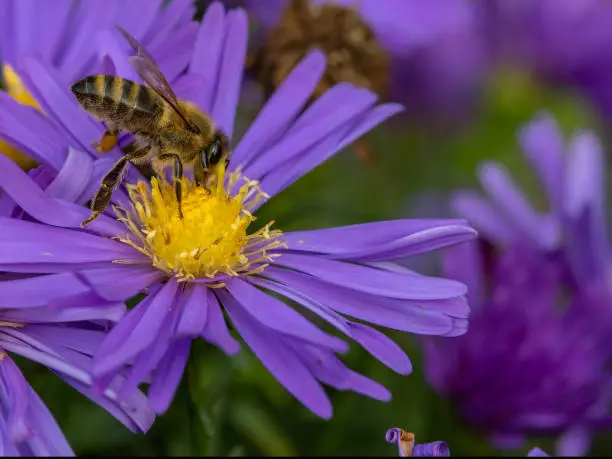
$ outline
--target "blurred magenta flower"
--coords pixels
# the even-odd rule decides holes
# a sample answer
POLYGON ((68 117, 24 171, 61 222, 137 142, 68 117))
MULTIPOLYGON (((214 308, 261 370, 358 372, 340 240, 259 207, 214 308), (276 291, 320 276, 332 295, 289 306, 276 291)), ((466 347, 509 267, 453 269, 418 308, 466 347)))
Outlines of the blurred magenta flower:
POLYGON ((450 451, 446 443, 442 441, 437 441, 432 443, 420 444, 415 444, 415 438, 414 434, 405 431, 399 428, 390 428, 386 434, 386 439, 388 443, 396 444, 398 448, 398 455, 401 457, 450 457, 450 451))
POLYGON ((463 281, 469 288, 468 298, 472 307, 469 334, 453 340, 424 339, 427 360, 426 375, 431 384, 454 403, 463 419, 473 426, 488 433, 498 446, 512 448, 520 446, 525 436, 531 434, 563 435, 558 448, 580 456, 588 449, 591 432, 609 425, 610 415, 607 410, 609 346, 604 336, 594 331, 594 324, 601 318, 580 295, 569 295, 563 280, 563 265, 555 258, 519 245, 510 246, 500 254, 487 256, 475 243, 462 245, 445 254, 445 273, 448 277, 463 281))
MULTIPOLYGON (((95 356, 93 372, 102 388, 118 373, 127 373, 118 395, 129 397, 141 383, 148 382, 152 407, 159 413, 168 409, 186 363, 192 338, 202 337, 232 355, 240 348, 225 324, 224 311, 238 332, 276 379, 317 415, 329 419, 333 410, 320 383, 387 401, 390 395, 384 387, 345 367, 335 354, 348 351, 346 342, 321 330, 291 307, 267 294, 271 291, 297 303, 356 341, 390 368, 402 374, 411 373, 410 361, 397 345, 373 327, 346 319, 342 314, 379 325, 414 333, 453 336, 465 333, 469 308, 464 298, 465 286, 459 282, 423 276, 389 262, 395 258, 429 251, 474 238, 475 232, 461 220, 401 220, 285 234, 266 225, 252 233, 246 232, 253 215, 268 197, 276 194, 377 124, 401 110, 399 104, 378 104, 375 94, 346 84, 333 87, 305 111, 300 113, 325 70, 325 57, 315 49, 297 67, 270 100, 233 151, 230 169, 216 168, 210 190, 195 188, 188 178, 184 183, 184 220, 177 218, 175 194, 163 177, 149 185, 128 176, 127 185, 115 193, 116 214, 110 209, 83 230, 79 225, 90 213, 82 205, 92 194, 112 162, 96 159, 90 145, 103 130, 81 110, 66 89, 53 83, 52 69, 31 58, 22 77, 48 116, 44 118, 28 107, 19 106, 4 132, 40 158, 48 170, 38 171, 34 180, 9 161, 0 157, 5 173, 0 176, 0 185, 31 221, 3 218, 3 236, 8 244, 27 232, 27 248, 8 254, 0 264, 7 272, 54 273, 76 276, 109 303, 121 303, 144 291, 148 295, 109 332, 95 356), (31 130, 18 129, 26 119, 31 122, 31 130)), ((193 101, 212 116, 231 138, 246 51, 247 23, 244 10, 225 12, 220 3, 213 3, 204 16, 187 76, 177 83, 193 101)), ((111 57, 115 68, 123 68, 128 55, 111 57)), ((47 294, 48 300, 61 302, 61 295, 47 294)), ((0 106, 0 120, 9 118, 0 106)))

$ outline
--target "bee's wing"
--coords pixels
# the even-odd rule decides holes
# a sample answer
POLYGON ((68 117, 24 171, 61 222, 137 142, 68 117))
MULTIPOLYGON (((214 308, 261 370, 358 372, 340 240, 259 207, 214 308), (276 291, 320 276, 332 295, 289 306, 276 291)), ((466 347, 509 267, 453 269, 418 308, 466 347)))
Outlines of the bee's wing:
POLYGON ((122 34, 130 44, 136 53, 136 55, 129 58, 130 63, 146 84, 160 96, 163 100, 169 104, 185 123, 187 128, 191 130, 197 130, 196 126, 188 120, 178 104, 177 98, 168 82, 160 70, 152 57, 140 43, 126 31, 117 25, 116 27, 122 34))

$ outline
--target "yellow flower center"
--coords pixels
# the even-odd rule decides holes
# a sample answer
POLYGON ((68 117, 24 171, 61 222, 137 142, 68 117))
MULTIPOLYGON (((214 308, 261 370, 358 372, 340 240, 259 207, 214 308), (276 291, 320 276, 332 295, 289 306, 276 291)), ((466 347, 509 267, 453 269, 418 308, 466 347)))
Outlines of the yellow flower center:
MULTIPOLYGON (((259 189, 258 182, 247 180, 238 172, 232 173, 225 186, 225 167, 221 164, 215 168, 207 188, 197 185, 189 179, 182 179, 182 219, 179 215, 174 185, 162 177, 152 179, 150 187, 143 181, 127 187, 131 201, 130 210, 118 207, 114 209, 118 217, 130 230, 130 236, 118 239, 150 257, 154 266, 182 281, 193 279, 211 279, 226 276, 248 275, 261 272, 278 254, 273 251, 284 245, 278 239, 282 232, 270 229, 273 221, 249 235, 247 229, 255 219, 250 210, 259 202, 268 196, 259 189), (228 193, 239 181, 243 182, 236 194, 232 196, 228 193)), ((221 281, 211 286, 223 286, 221 281)))
MULTIPOLYGON (((3 78, 5 89, 10 96, 20 103, 41 110, 37 102, 26 89, 22 81, 10 65, 6 64, 3 67, 3 78)), ((11 159, 23 169, 27 171, 33 168, 37 165, 36 161, 30 158, 16 148, 4 141, 0 141, 0 152, 11 159)))

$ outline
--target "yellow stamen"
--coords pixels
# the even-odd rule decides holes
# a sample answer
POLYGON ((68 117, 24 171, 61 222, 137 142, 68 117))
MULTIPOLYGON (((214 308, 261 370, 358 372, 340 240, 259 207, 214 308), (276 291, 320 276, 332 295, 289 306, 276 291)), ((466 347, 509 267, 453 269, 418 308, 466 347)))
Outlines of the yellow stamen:
MULTIPOLYGON (((143 181, 127 187, 131 202, 130 209, 114 208, 118 218, 131 230, 127 238, 117 238, 150 257, 154 266, 182 281, 193 279, 210 279, 223 275, 235 276, 260 273, 279 253, 269 253, 285 245, 277 239, 283 232, 270 229, 273 221, 251 234, 247 233, 248 226, 256 219, 249 210, 268 196, 260 190, 257 182, 246 179, 238 171, 230 174, 226 184, 225 175, 225 166, 219 164, 211 175, 207 188, 197 186, 190 179, 182 178, 182 220, 178 212, 178 205, 173 184, 168 182, 162 177, 152 179, 150 187, 143 181), (229 191, 240 181, 241 185, 234 196, 230 196, 229 191)), ((222 287, 224 283, 210 283, 215 287, 222 287)))
MULTIPOLYGON (((17 101, 22 104, 30 106, 42 111, 40 107, 36 101, 26 89, 23 83, 13 68, 6 63, 3 67, 3 78, 5 89, 10 96, 17 101)), ((0 141, 0 152, 12 160, 23 169, 27 171, 37 166, 36 161, 30 158, 16 148, 4 141, 0 141)))

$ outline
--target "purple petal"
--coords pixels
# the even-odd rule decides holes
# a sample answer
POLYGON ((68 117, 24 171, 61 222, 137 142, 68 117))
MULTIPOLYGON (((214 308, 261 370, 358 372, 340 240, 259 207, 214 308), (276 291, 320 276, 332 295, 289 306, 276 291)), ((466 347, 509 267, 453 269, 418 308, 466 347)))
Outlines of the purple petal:
POLYGON ((562 188, 564 173, 564 153, 563 136, 554 118, 547 113, 540 113, 535 119, 520 130, 519 139, 522 149, 541 179, 553 209, 558 210, 562 207, 563 192, 562 188))
POLYGON ((385 103, 377 106, 359 118, 356 124, 353 125, 337 147, 337 151, 339 151, 390 117, 403 111, 404 109, 403 105, 395 103, 385 103))
POLYGON ((221 2, 214 2, 206 11, 206 13, 202 20, 195 43, 193 55, 190 65, 189 72, 201 75, 203 76, 207 84, 203 87, 199 96, 194 102, 205 111, 209 113, 211 112, 213 101, 213 96, 217 87, 217 81, 220 64, 221 55, 225 33, 225 8, 221 2))
POLYGON ((114 68, 114 74, 127 79, 141 83, 142 81, 130 63, 128 54, 125 50, 125 39, 121 36, 117 30, 105 30, 97 34, 97 40, 100 58, 108 57, 114 68))
POLYGON ((95 57, 95 47, 92 46, 92 31, 94 31, 112 27, 118 11, 121 6, 119 2, 115 1, 113 2, 105 2, 104 5, 97 2, 90 2, 77 4, 77 10, 72 22, 73 27, 66 28, 72 31, 71 38, 67 43, 68 46, 64 49, 58 64, 64 74, 72 80, 76 79, 90 64, 95 57))
POLYGON ((45 189, 46 193, 52 197, 71 202, 76 202, 87 186, 92 176, 93 170, 93 163, 88 154, 69 148, 68 155, 64 164, 54 180, 45 189))
POLYGON ((478 230, 481 236, 496 243, 506 244, 516 239, 515 235, 505 217, 485 199, 477 193, 470 190, 462 191, 453 192, 452 201, 452 206, 454 211, 465 219, 478 230))
POLYGON ((495 204, 507 214, 510 226, 515 228, 523 234, 533 240, 546 249, 554 248, 559 239, 559 227, 539 216, 530 205, 526 197, 516 186, 505 168, 493 163, 485 163, 480 170, 480 179, 484 187, 493 200, 495 204))
POLYGON ((362 324, 352 323, 350 325, 352 335, 356 341, 360 343, 363 347, 377 359, 397 373, 407 375, 412 372, 412 366, 408 357, 396 343, 382 333, 368 326, 362 324))
POLYGON ((175 336, 180 337, 193 337, 198 336, 203 333, 206 325, 208 312, 208 294, 205 288, 198 286, 194 286, 185 290, 182 307, 181 315, 175 331, 175 336))
POLYGON ((165 321, 157 331, 155 340, 141 352, 138 354, 133 363, 127 371, 125 381, 119 391, 118 396, 122 399, 136 393, 140 384, 147 381, 148 377, 158 364, 171 346, 172 334, 176 324, 179 312, 175 306, 166 317, 165 321))
POLYGON ((99 139, 102 133, 102 127, 88 116, 78 104, 75 98, 71 93, 67 84, 60 82, 57 72, 47 65, 35 59, 25 57, 24 62, 25 72, 22 76, 32 94, 43 110, 45 114, 63 128, 73 142, 80 150, 87 151, 91 148, 92 141, 99 139))
POLYGON ((3 308, 30 308, 47 305, 50 300, 81 294, 87 292, 87 286, 80 281, 74 274, 69 273, 45 275, 15 280, 0 281, 0 297, 2 298, 3 308))
POLYGON ((442 334, 448 332, 453 324, 443 306, 437 311, 436 306, 441 303, 458 303, 450 310, 455 314, 468 315, 469 309, 463 300, 444 300, 436 302, 426 303, 427 309, 422 302, 383 298, 353 291, 343 288, 330 285, 306 275, 273 268, 269 267, 266 271, 271 278, 294 288, 322 304, 328 304, 336 311, 375 324, 398 330, 422 334, 442 334))
POLYGON ((148 46, 152 49, 156 48, 159 42, 170 35, 172 30, 178 26, 185 26, 185 23, 190 23, 194 15, 195 10, 191 0, 174 0, 166 5, 162 11, 157 14, 157 22, 150 29, 145 36, 143 42, 148 42, 148 46))
POLYGON ((608 257, 607 224, 605 214, 605 168, 604 153, 601 145, 594 134, 586 132, 575 136, 569 148, 569 155, 567 167, 565 212, 570 225, 568 250, 577 275, 582 278, 592 276, 605 276, 607 271, 608 257))
MULTIPOLYGON (((0 176, 0 187, 14 199, 16 203, 30 215, 39 221, 48 225, 67 227, 80 227, 81 222, 89 216, 89 209, 53 198, 47 194, 25 173, 14 163, 4 155, 0 155, 0 167, 3 172, 0 176)), ((124 235, 126 230, 123 224, 102 215, 88 225, 88 228, 101 234, 112 236, 124 235)))
POLYGON ((450 451, 447 444, 441 440, 436 442, 423 444, 415 444, 413 451, 413 457, 450 457, 450 451))
MULTIPOLYGON (((343 129, 345 124, 362 114, 376 102, 376 96, 372 93, 355 88, 352 95, 343 97, 335 104, 333 109, 328 111, 308 126, 298 131, 292 130, 269 149, 259 154, 252 164, 244 169, 244 174, 251 179, 258 180, 269 172, 275 170, 282 164, 300 162, 304 161, 304 155, 310 155, 315 145, 329 135, 336 134, 339 129, 343 129)), ((271 194, 275 191, 269 191, 269 186, 265 191, 271 194)))
POLYGON ((73 452, 62 432, 52 415, 42 401, 30 386, 28 389, 30 399, 28 416, 32 421, 32 426, 35 436, 28 441, 28 445, 32 450, 34 456, 74 456, 73 452))
POLYGON ((401 107, 396 104, 386 106, 379 106, 352 120, 305 152, 294 162, 286 162, 275 169, 270 169, 270 173, 261 180, 261 186, 269 195, 273 196, 279 193, 305 174, 324 162, 354 140, 383 120, 400 111, 401 107))
POLYGON ((77 306, 67 305, 62 301, 60 306, 54 306, 35 308, 9 310, 3 311, 3 319, 8 321, 19 322, 24 322, 29 324, 42 323, 50 323, 73 322, 89 320, 100 320, 116 322, 124 316, 127 309, 123 303, 102 306, 98 305, 92 306, 84 302, 80 302, 77 306))
POLYGON ((5 357, 0 362, 0 396, 3 406, 8 412, 6 423, 2 427, 11 443, 21 444, 18 447, 30 449, 31 455, 54 456, 73 456, 74 454, 59 427, 45 405, 27 383, 12 359, 5 357))
POLYGON ((196 39, 199 28, 199 24, 194 22, 184 24, 170 35, 166 37, 159 47, 151 49, 151 53, 159 63, 160 70, 164 73, 168 81, 172 82, 182 74, 184 73, 192 58, 193 45, 196 39))
POLYGON ((212 105, 211 115, 228 137, 232 138, 235 117, 242 80, 246 56, 248 26, 246 12, 240 9, 229 12, 226 19, 226 27, 224 48, 222 52, 222 61, 220 65, 217 88, 215 93, 216 97, 212 105))
POLYGON ((32 107, 20 104, 4 92, 0 92, 0 125, 2 129, 0 137, 40 163, 49 165, 59 171, 65 159, 68 146, 66 139, 45 116, 32 107))
POLYGON ((552 457, 546 453, 541 449, 538 447, 534 447, 528 452, 527 457, 552 457))
POLYGON ((325 55, 320 50, 313 50, 299 63, 282 83, 262 109, 241 140, 232 154, 232 164, 247 166, 251 160, 256 159, 260 152, 267 150, 290 124, 302 109, 322 76, 326 65, 325 55))
POLYGON ((136 261, 142 258, 131 247, 115 241, 83 232, 53 227, 31 222, 0 217, 0 263, 14 264, 27 263, 66 263, 109 262, 122 259, 136 261))
POLYGON ((45 365, 52 369, 63 379, 75 388, 108 411, 133 432, 146 432, 152 424, 155 416, 149 407, 146 397, 140 392, 136 393, 125 399, 120 400, 117 395, 116 387, 120 386, 123 380, 119 376, 111 382, 111 388, 107 388, 103 393, 99 393, 92 388, 91 369, 92 364, 91 355, 97 350, 105 332, 61 326, 29 325, 28 330, 29 337, 36 340, 30 340, 28 347, 12 347, 12 351, 45 365), (53 343, 54 349, 45 349, 43 342, 53 343), (35 349, 42 349, 42 352, 35 349))
MULTIPOLYGON (((562 434, 560 438, 557 441, 556 448, 557 456, 562 457, 587 457, 591 444, 593 434, 586 426, 574 426, 562 434)), ((549 456, 544 453, 543 456, 549 456)))
POLYGON ((328 228, 311 231, 305 231, 287 232, 283 234, 282 239, 288 246, 289 250, 309 251, 330 254, 336 254, 353 251, 364 246, 384 244, 407 236, 439 227, 454 225, 463 225, 468 229, 466 220, 453 219, 445 220, 411 219, 396 220, 358 224, 348 226, 328 228))
POLYGON ((129 361, 154 342, 158 331, 162 325, 172 306, 178 286, 174 279, 170 279, 159 291, 151 295, 151 301, 143 301, 134 309, 128 313, 122 321, 108 334, 94 360, 94 373, 97 377, 106 375, 129 361))
POLYGON ((195 74, 187 74, 180 77, 173 85, 173 89, 178 97, 187 100, 194 100, 201 89, 205 85, 205 81, 203 76, 195 74))
POLYGON ((162 280, 166 276, 163 272, 156 269, 151 266, 131 265, 114 264, 107 268, 100 268, 81 271, 77 274, 80 275, 90 288, 103 298, 110 301, 126 301, 148 287, 162 280))
POLYGON ((345 342, 322 331, 289 306, 244 281, 235 278, 228 282, 226 287, 230 294, 241 304, 251 317, 272 330, 295 337, 314 344, 328 347, 339 352, 346 352, 349 348, 345 342))
POLYGON ((146 31, 152 26, 160 11, 162 6, 163 0, 131 0, 129 3, 121 2, 121 8, 116 18, 117 24, 129 31, 134 36, 140 38, 144 36, 146 31))
POLYGON ((484 279, 482 278, 483 268, 478 241, 472 241, 467 243, 458 245, 445 251, 443 255, 444 276, 464 283, 467 287, 467 297, 472 308, 482 306, 484 299, 484 279))
POLYGON ((241 336, 268 370, 289 392, 314 413, 327 420, 332 417, 332 406, 323 389, 301 361, 284 343, 281 335, 272 331, 251 318, 245 309, 230 295, 220 292, 221 301, 241 336))
POLYGON ((3 358, 0 362, 0 375, 2 383, 2 400, 9 412, 7 420, 9 432, 9 436, 13 442, 22 442, 28 439, 32 434, 28 425, 27 417, 29 397, 29 388, 23 376, 11 358, 3 358))
MULTIPOLYGON (((106 389, 102 395, 93 391, 90 385, 81 382, 75 379, 60 374, 59 376, 69 384, 106 410, 129 429, 132 433, 143 433, 148 431, 152 425, 155 419, 155 415, 149 406, 149 402, 142 392, 137 392, 127 399, 119 399, 116 389, 106 389)), ((118 383, 122 378, 117 378, 118 383)))
POLYGON ((477 236, 476 231, 468 227, 456 225, 437 227, 407 236, 380 246, 371 246, 337 256, 337 258, 359 262, 392 260, 416 255, 425 253, 470 240, 477 236))
POLYGON ((209 342, 218 346, 226 353, 230 355, 236 354, 240 349, 239 343, 233 338, 228 329, 219 303, 216 297, 210 289, 206 289, 207 301, 207 313, 206 322, 202 337, 209 342))
POLYGON ((301 358, 306 365, 309 371, 320 381, 339 390, 351 390, 361 394, 378 400, 387 401, 391 400, 391 394, 385 387, 366 377, 352 371, 345 366, 333 353, 328 350, 313 346, 299 344, 291 347, 301 358))
POLYGON ((419 300, 430 300, 445 299, 463 295, 467 292, 464 285, 458 282, 449 280, 423 276, 408 276, 355 264, 325 259, 321 257, 283 253, 278 259, 278 264, 293 268, 321 279, 331 284, 349 288, 358 291, 393 298, 419 300))
POLYGON ((173 344, 161 361, 156 371, 156 376, 151 385, 149 391, 149 397, 152 408, 158 413, 164 413, 168 408, 174 396, 188 360, 191 343, 191 339, 182 339, 173 344))

